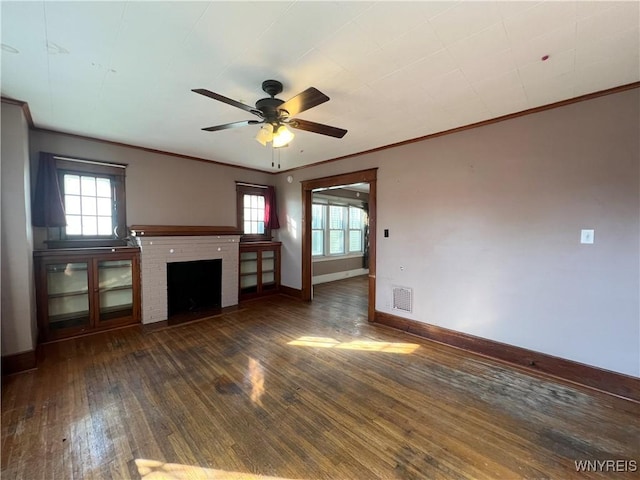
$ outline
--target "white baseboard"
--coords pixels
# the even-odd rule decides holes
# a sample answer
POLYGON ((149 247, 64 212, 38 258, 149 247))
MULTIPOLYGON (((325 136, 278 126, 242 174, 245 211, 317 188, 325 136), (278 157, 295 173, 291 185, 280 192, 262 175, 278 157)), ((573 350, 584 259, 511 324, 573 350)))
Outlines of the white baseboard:
POLYGON ((330 282, 346 278, 369 274, 369 269, 361 268, 357 269, 315 276, 313 276, 312 281, 313 285, 330 282))

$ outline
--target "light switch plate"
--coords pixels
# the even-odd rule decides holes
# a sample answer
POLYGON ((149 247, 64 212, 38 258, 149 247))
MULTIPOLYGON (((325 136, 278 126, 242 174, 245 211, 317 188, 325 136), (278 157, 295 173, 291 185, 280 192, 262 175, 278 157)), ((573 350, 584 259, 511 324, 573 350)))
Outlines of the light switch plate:
POLYGON ((581 244, 593 244, 594 242, 594 230, 592 229, 582 229, 581 232, 581 236, 580 240, 581 244))

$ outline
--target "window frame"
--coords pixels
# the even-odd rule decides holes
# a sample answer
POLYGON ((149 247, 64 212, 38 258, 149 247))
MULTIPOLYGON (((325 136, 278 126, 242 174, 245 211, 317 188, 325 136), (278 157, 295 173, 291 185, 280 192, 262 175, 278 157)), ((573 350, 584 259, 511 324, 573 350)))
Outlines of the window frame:
POLYGON ((243 232, 240 239, 241 242, 272 241, 271 230, 267 226, 265 221, 264 234, 244 234, 244 195, 255 195, 265 197, 266 186, 249 185, 241 182, 236 182, 237 215, 237 227, 243 232))
POLYGON ((47 245, 52 248, 114 246, 125 245, 128 234, 126 223, 126 194, 125 189, 126 165, 83 159, 54 156, 56 160, 56 168, 63 204, 65 204, 64 176, 68 174, 82 176, 89 176, 99 178, 106 178, 110 180, 112 193, 112 235, 69 235, 64 227, 58 227, 59 233, 59 240, 47 240, 47 245))
POLYGON ((346 245, 347 255, 354 253, 360 253, 364 254, 364 234, 365 220, 364 215, 366 215, 364 208, 353 205, 348 205, 347 210, 347 223, 346 233, 347 237, 345 240, 346 245), (360 242, 360 250, 353 251, 350 249, 351 237, 351 232, 355 231, 359 232, 360 242), (360 213, 360 228, 351 228, 351 209, 357 209, 360 213))
POLYGON ((348 229, 349 220, 348 205, 338 205, 331 202, 327 204, 327 211, 328 225, 326 229, 326 236, 328 251, 325 251, 325 256, 337 257, 340 256, 345 256, 349 253, 345 243, 347 239, 346 233, 348 229), (331 253, 331 237, 332 232, 342 232, 342 252, 331 253), (332 209, 340 209, 341 213, 341 218, 342 228, 332 228, 331 221, 331 213, 332 209))
POLYGON ((324 204, 316 203, 312 203, 312 209, 311 232, 311 237, 312 241, 311 248, 311 252, 312 258, 321 258, 325 256, 326 234, 326 210, 324 204), (313 254, 313 232, 322 232, 322 252, 318 254, 313 254), (313 228, 313 206, 321 206, 321 228, 313 228))
MULTIPOLYGON (((313 245, 311 246, 312 260, 317 261, 328 260, 341 258, 356 257, 364 255, 364 233, 366 221, 366 212, 362 206, 351 203, 342 203, 324 199, 321 201, 314 200, 312 203, 312 213, 314 205, 322 206, 323 212, 323 254, 313 254, 313 245), (329 253, 330 243, 330 232, 338 229, 331 229, 329 216, 331 206, 336 207, 344 208, 346 212, 346 217, 344 222, 345 228, 341 230, 344 234, 343 241, 343 253, 329 253), (350 212, 351 208, 359 209, 364 216, 361 217, 362 224, 362 228, 358 229, 354 229, 350 228, 351 217, 350 212), (358 251, 350 251, 350 231, 359 231, 361 239, 361 249, 358 251)), ((312 229, 312 231, 319 231, 319 229, 312 229)))

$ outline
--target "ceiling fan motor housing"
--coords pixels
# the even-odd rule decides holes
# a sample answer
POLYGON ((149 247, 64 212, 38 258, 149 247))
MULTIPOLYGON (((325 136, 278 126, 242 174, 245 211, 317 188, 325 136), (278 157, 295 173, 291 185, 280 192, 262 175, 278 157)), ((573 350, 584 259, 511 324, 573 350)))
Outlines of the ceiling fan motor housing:
POLYGON ((279 94, 283 91, 283 87, 282 83, 276 80, 266 80, 262 82, 262 87, 263 91, 272 97, 274 97, 279 94))
POLYGON ((281 120, 281 112, 284 112, 284 110, 279 111, 277 107, 278 107, 284 103, 284 101, 276 98, 264 98, 256 101, 256 108, 261 111, 266 122, 271 123, 275 123, 281 120))
POLYGON ((282 83, 276 80, 266 80, 262 82, 262 90, 272 97, 270 98, 265 98, 261 99, 256 102, 256 108, 261 111, 266 122, 276 124, 281 120, 281 115, 277 108, 285 102, 279 99, 273 98, 284 90, 282 83))

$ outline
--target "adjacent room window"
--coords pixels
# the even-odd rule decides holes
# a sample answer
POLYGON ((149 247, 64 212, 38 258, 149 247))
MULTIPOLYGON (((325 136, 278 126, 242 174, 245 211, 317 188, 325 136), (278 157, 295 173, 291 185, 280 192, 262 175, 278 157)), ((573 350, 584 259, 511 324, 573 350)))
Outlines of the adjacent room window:
POLYGON ((236 184, 237 195, 238 219, 237 225, 244 231, 240 241, 267 241, 271 240, 271 230, 265 222, 266 194, 266 186, 251 185, 238 182, 236 184))
POLYGON ((65 159, 56 159, 56 165, 67 225, 63 229, 61 240, 100 240, 117 239, 126 237, 125 172, 125 166, 85 160, 65 159))
POLYGON ((345 253, 345 237, 346 217, 347 207, 339 206, 329 205, 329 253, 330 255, 343 254, 345 253))
POLYGON ((349 226, 348 249, 349 253, 356 252, 360 252, 363 250, 364 222, 364 211, 360 208, 349 206, 349 226))
POLYGON ((324 255, 324 239, 325 217, 325 209, 323 205, 313 204, 312 207, 312 256, 319 256, 324 255))
POLYGON ((312 256, 335 256, 362 253, 364 241, 364 227, 366 219, 366 215, 363 209, 355 206, 313 203, 312 208, 312 256))

